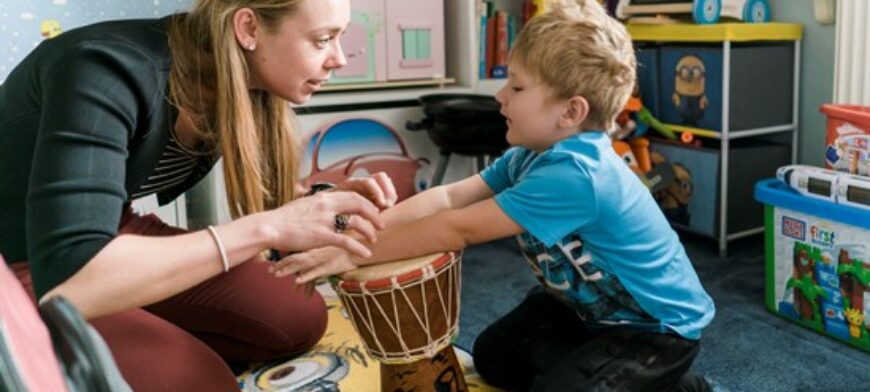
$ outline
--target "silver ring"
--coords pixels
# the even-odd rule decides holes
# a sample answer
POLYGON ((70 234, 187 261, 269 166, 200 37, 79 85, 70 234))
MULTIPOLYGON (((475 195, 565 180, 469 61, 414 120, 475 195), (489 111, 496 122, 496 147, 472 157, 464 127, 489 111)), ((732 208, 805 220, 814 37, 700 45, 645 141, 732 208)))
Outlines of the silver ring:
POLYGON ((345 213, 340 214, 336 214, 334 217, 334 228, 336 233, 341 233, 348 229, 350 221, 350 215, 345 213))

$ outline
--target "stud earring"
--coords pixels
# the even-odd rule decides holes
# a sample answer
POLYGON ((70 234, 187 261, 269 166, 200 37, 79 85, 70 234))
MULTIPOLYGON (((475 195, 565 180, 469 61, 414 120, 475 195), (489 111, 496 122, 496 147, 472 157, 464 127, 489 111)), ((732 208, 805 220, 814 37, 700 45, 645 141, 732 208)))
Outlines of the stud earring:
POLYGON ((247 49, 251 52, 254 52, 256 48, 256 44, 254 43, 253 43, 249 45, 247 49))

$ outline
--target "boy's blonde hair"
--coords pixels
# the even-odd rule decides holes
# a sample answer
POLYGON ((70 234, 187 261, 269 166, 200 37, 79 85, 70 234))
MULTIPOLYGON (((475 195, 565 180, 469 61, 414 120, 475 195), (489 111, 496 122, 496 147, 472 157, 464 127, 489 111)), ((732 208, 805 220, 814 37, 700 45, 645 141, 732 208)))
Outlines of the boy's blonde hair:
POLYGON ((521 66, 552 89, 556 99, 568 99, 577 95, 583 96, 589 103, 590 111, 582 129, 611 130, 616 116, 621 112, 631 93, 635 80, 636 61, 631 40, 624 26, 609 16, 600 4, 593 0, 551 0, 549 11, 531 19, 521 31, 510 53, 511 60, 519 62, 521 66))

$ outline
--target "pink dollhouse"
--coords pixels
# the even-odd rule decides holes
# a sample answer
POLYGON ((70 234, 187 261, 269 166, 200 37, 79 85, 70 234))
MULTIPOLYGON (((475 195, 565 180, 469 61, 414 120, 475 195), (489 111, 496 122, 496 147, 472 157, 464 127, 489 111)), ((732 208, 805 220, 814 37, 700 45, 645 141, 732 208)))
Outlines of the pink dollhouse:
POLYGON ((348 65, 334 73, 332 84, 377 82, 414 79, 427 79, 445 77, 444 6, 442 1, 422 0, 353 0, 352 5, 352 14, 351 23, 341 41, 348 65))

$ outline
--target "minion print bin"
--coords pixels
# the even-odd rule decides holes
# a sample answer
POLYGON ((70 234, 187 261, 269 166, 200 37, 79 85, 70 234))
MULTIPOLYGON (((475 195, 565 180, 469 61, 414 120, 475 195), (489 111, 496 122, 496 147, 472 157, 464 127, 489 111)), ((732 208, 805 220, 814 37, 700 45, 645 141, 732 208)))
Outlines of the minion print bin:
MULTIPOLYGON (((730 113, 729 122, 731 133, 792 123, 792 92, 794 80, 793 42, 774 42, 766 43, 733 45, 731 49, 730 97, 729 103, 730 113)), ((666 123, 721 132, 723 120, 723 79, 724 59, 722 45, 664 45, 660 47, 658 90, 659 119, 666 123)))

